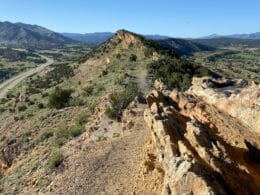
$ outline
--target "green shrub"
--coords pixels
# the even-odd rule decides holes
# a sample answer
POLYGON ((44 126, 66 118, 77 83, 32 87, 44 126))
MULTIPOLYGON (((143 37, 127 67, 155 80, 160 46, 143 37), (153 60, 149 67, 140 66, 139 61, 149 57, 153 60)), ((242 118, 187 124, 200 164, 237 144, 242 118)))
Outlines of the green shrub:
POLYGON ((184 91, 190 87, 193 75, 194 76, 199 76, 197 77, 206 76, 217 76, 217 75, 209 71, 207 68, 199 66, 187 61, 188 60, 173 58, 167 57, 162 59, 161 59, 148 65, 153 74, 155 79, 161 79, 167 85, 170 87, 175 87, 180 89, 184 91))
POLYGON ((108 71, 106 70, 102 70, 101 76, 104 76, 108 74, 108 71))
POLYGON ((24 105, 20 105, 22 106, 18 106, 17 110, 20 112, 22 112, 26 110, 28 108, 24 105))
POLYGON ((131 83, 127 85, 125 89, 119 92, 112 93, 109 98, 110 98, 110 102, 111 106, 106 109, 106 112, 105 112, 108 117, 112 119, 116 119, 120 120, 122 112, 134 99, 137 96, 141 94, 139 90, 137 85, 135 83, 131 83))
POLYGON ((44 98, 48 96, 50 94, 46 93, 41 93, 42 98, 44 98))
POLYGON ((42 139, 40 140, 45 140, 53 136, 55 134, 51 131, 46 131, 42 133, 40 137, 42 139))
POLYGON ((117 117, 117 110, 110 107, 108 107, 105 112, 106 115, 111 119, 116 119, 117 117))
POLYGON ((137 60, 137 56, 135 54, 131 54, 129 58, 129 62, 130 60, 132 62, 137 60))
POLYGON ((37 105, 39 109, 43 109, 44 108, 44 104, 42 103, 40 103, 37 105))
POLYGON ((70 136, 69 127, 65 126, 62 126, 58 128, 55 132, 55 137, 58 138, 64 138, 68 139, 70 136))
POLYGON ((76 119, 75 123, 78 125, 84 125, 87 121, 87 115, 88 117, 87 113, 83 112, 84 113, 79 114, 77 118, 76 119))
POLYGON ((30 100, 28 101, 28 105, 34 105, 36 103, 34 101, 30 100))
POLYGON ((117 59, 120 59, 121 58, 121 54, 119 52, 116 56, 117 59))
POLYGON ((149 48, 145 49, 144 53, 145 57, 151 57, 153 54, 153 49, 152 48, 149 48))
POLYGON ((50 108, 53 108, 60 109, 64 107, 68 106, 69 102, 71 98, 71 93, 72 95, 73 90, 69 89, 66 89, 56 88, 49 96, 48 104, 50 108))
POLYGON ((84 127, 80 125, 77 125, 70 128, 70 134, 72 137, 76 137, 80 135, 84 132, 85 128, 84 127))
MULTIPOLYGON (((55 131, 55 140, 61 141, 61 139, 63 143, 60 144, 62 144, 68 139, 70 139, 74 137, 76 137, 83 133, 85 129, 83 125, 78 125, 78 124, 76 125, 71 127, 67 127, 63 126, 59 128, 55 131)), ((60 145, 59 143, 58 145, 60 145)))
POLYGON ((64 159, 64 158, 63 154, 59 151, 55 151, 57 152, 52 153, 49 158, 48 161, 48 165, 50 169, 55 169, 59 167, 62 163, 64 159))
POLYGON ((122 85, 124 83, 125 77, 123 75, 119 75, 121 76, 116 77, 114 81, 114 84, 117 85, 122 85))
POLYGON ((66 144, 67 139, 63 137, 59 137, 61 138, 56 138, 53 140, 53 144, 55 147, 59 147, 62 146, 65 142, 66 144))
POLYGON ((18 116, 14 116, 14 121, 19 121, 20 118, 18 116))
POLYGON ((14 108, 10 108, 7 110, 11 113, 15 113, 15 109, 14 108))
POLYGON ((100 84, 96 86, 96 88, 95 93, 98 94, 100 92, 104 91, 105 89, 104 85, 100 84))
POLYGON ((9 101, 8 100, 7 98, 4 98, 0 99, 0 104, 3 104, 9 101))
POLYGON ((0 107, 0 113, 5 112, 7 110, 4 108, 0 107))
POLYGON ((81 106, 85 105, 86 102, 84 101, 86 100, 81 97, 74 97, 74 98, 70 100, 69 105, 72 106, 81 106))
POLYGON ((38 183, 37 186, 39 186, 41 188, 48 186, 51 182, 51 181, 48 177, 44 176, 42 176, 38 179, 38 183))
POLYGON ((91 96, 93 93, 94 87, 93 86, 90 86, 86 87, 82 90, 84 90, 84 95, 87 96, 91 96))
POLYGON ((87 106, 89 110, 92 114, 94 113, 98 104, 98 103, 97 99, 93 98, 92 98, 88 100, 87 105, 87 106))

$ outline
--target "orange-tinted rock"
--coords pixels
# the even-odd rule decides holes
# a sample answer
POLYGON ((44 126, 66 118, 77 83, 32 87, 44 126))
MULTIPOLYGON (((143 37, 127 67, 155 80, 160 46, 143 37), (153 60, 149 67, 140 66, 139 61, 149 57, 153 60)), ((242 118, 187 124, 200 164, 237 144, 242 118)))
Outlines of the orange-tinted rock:
MULTIPOLYGON (((147 98, 149 109, 145 110, 144 117, 151 131, 152 144, 155 151, 157 161, 161 163, 165 175, 164 182, 164 194, 257 194, 260 190, 260 175, 258 158, 260 142, 259 137, 256 133, 255 129, 256 123, 250 126, 241 121, 241 117, 235 117, 231 108, 238 106, 235 102, 236 97, 244 93, 251 94, 255 103, 258 91, 256 86, 244 88, 242 81, 227 81, 223 79, 218 84, 215 79, 213 83, 207 77, 200 80, 198 78, 195 83, 202 83, 198 96, 194 87, 189 90, 189 94, 176 91, 171 92, 153 91, 147 98), (211 89, 208 87, 221 86, 226 87, 231 84, 240 86, 240 89, 233 88, 233 92, 228 93, 211 89), (217 105, 216 102, 226 105, 227 107, 217 105), (227 104, 228 100, 233 103, 227 104)), ((243 107, 249 107, 252 111, 257 103, 252 104, 244 103, 243 107)), ((245 112, 242 111, 247 121, 245 112)), ((258 121, 255 117, 254 122, 258 121)))

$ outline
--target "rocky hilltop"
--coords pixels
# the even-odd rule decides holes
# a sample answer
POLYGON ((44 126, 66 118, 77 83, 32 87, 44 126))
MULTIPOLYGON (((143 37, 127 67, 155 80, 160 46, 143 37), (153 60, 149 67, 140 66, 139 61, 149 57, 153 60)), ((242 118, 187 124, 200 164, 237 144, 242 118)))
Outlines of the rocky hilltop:
POLYGON ((185 93, 179 92, 175 90, 171 91, 165 89, 162 83, 156 82, 155 89, 147 97, 147 101, 149 108, 145 110, 144 117, 151 131, 151 142, 149 147, 154 149, 153 155, 156 156, 149 164, 160 163, 164 172, 164 184, 162 190, 164 194, 257 194, 260 190, 260 178, 259 165, 260 161, 259 118, 259 85, 252 84, 252 85, 245 87, 243 81, 217 80, 208 77, 204 78, 194 78, 192 87, 185 93))

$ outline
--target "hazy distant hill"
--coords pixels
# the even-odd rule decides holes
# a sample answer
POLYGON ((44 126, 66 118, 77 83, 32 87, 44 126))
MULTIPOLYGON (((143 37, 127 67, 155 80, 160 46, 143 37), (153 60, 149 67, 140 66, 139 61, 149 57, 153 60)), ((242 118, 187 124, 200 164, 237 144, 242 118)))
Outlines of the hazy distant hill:
POLYGON ((95 33, 88 33, 84 34, 76 33, 61 33, 61 35, 66 36, 64 37, 70 38, 74 40, 86 43, 93 44, 100 44, 104 42, 110 38, 115 34, 111 32, 97 32, 95 33))
POLYGON ((193 42, 195 41, 186 40, 182 39, 170 38, 171 39, 159 40, 160 44, 166 48, 171 49, 173 50, 175 54, 180 55, 187 55, 185 56, 191 55, 196 52, 203 51, 213 51, 214 49, 215 48, 204 44, 193 42))
POLYGON ((145 35, 143 36, 149 39, 155 40, 159 40, 168 39, 172 37, 162 35, 158 35, 157 34, 153 35, 145 35))
POLYGON ((220 38, 202 39, 193 39, 192 41, 197 43, 207 45, 211 47, 222 47, 239 46, 256 47, 260 47, 260 39, 244 39, 234 38, 222 37, 218 37, 220 38))
POLYGON ((207 36, 200 38, 202 39, 208 39, 223 38, 229 38, 244 39, 260 39, 260 32, 255 32, 257 33, 245 34, 241 34, 225 35, 214 34, 207 36))
MULTIPOLYGON (((106 41, 113 36, 114 36, 115 33, 111 32, 97 32, 93 33, 88 33, 84 34, 76 33, 62 33, 60 34, 68 38, 78 41, 90 44, 100 44, 106 41)), ((170 38, 171 37, 160 35, 144 35, 146 38, 154 40, 158 40, 170 38)))
MULTIPOLYGON (((157 41, 159 44, 168 49, 172 49, 176 55, 191 55, 195 52, 202 51, 210 51, 214 49, 212 47, 197 43, 193 42, 193 41, 181 39, 171 38, 167 36, 159 35, 143 35, 144 37, 148 39, 157 41)), ((86 43, 90 44, 94 44, 98 45, 105 42, 109 39, 114 36, 115 33, 109 32, 101 32, 97 33, 88 33, 84 34, 74 33, 62 33, 62 35, 75 40, 86 43)))
POLYGON ((59 34, 40 26, 36 25, 32 25, 21 23, 0 22, 0 44, 27 47, 25 46, 40 47, 53 46, 67 43, 74 42, 76 42, 72 40, 59 34))

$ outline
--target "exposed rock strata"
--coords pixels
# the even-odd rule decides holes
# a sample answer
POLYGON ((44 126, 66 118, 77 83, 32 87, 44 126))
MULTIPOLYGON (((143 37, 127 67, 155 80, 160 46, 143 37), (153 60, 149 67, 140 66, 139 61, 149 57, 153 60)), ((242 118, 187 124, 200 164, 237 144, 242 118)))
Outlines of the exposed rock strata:
POLYGON ((203 98, 203 100, 210 104, 214 105, 219 109, 240 120, 248 129, 260 134, 260 84, 251 83, 250 85, 246 86, 246 82, 242 80, 232 80, 222 79, 217 80, 207 77, 202 78, 194 78, 192 84, 194 85, 189 89, 188 93, 203 98))
MULTIPOLYGON (((204 98, 203 100, 194 95, 182 93, 177 91, 158 91, 154 90, 148 95, 147 100, 149 108, 145 110, 144 116, 147 123, 151 130, 152 140, 152 144, 156 158, 161 164, 165 173, 164 184, 164 194, 256 194, 260 192, 260 169, 258 155, 259 157, 259 136, 254 129, 255 124, 249 126, 240 121, 239 117, 232 116, 229 111, 225 112, 209 101, 212 95, 210 92, 203 95, 208 95, 208 99, 204 98)), ((239 96, 247 89, 240 89, 233 97, 239 96)), ((228 100, 226 100, 226 105, 231 105, 228 100)), ((189 91, 195 92, 195 88, 189 91)), ((217 95, 214 100, 218 101, 217 95)), ((234 102, 233 98, 229 101, 234 102)), ((242 106, 249 106, 245 104, 242 106)), ((251 107, 250 109, 256 109, 251 107)))

